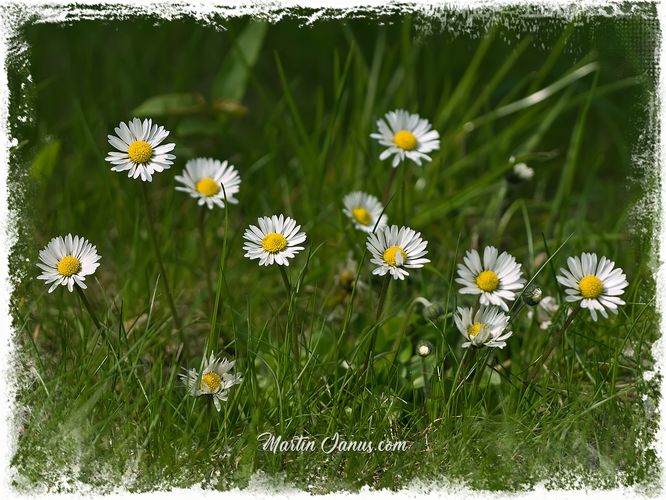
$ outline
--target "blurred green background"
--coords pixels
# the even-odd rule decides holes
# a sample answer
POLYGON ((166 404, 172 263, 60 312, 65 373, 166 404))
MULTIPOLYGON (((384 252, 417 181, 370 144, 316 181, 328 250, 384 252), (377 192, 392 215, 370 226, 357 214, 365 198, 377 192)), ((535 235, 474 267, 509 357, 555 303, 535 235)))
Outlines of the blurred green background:
MULTIPOLYGON (((40 397, 40 387, 20 394, 31 409, 15 463, 30 480, 49 482, 46 463, 67 464, 45 456, 62 429, 51 420, 69 422, 66 409, 88 403, 75 424, 98 436, 86 454, 111 464, 111 477, 126 467, 110 450, 144 448, 137 462, 153 475, 134 487, 149 487, 165 477, 181 485, 207 477, 194 462, 212 459, 234 471, 216 486, 243 485, 251 470, 286 471, 291 480, 316 483, 315 491, 365 484, 398 488, 412 478, 443 473, 475 480, 481 488, 512 488, 579 467, 596 481, 645 481, 656 461, 649 448, 636 445, 637 436, 649 437, 654 427, 643 406, 633 406, 641 392, 656 390, 639 375, 650 366, 649 345, 657 336, 652 269, 654 211, 640 200, 657 185, 657 171, 653 163, 656 20, 648 16, 580 17, 571 22, 512 9, 474 18, 449 12, 440 20, 419 14, 365 19, 319 20, 310 27, 291 17, 272 25, 246 19, 222 20, 208 26, 189 19, 166 21, 152 18, 27 25, 23 30, 32 85, 24 86, 26 75, 18 59, 10 69, 14 119, 30 106, 32 121, 13 121, 16 163, 11 175, 25 190, 12 196, 24 214, 15 253, 27 257, 12 302, 25 365, 36 365, 47 391, 60 397, 40 397), (438 347, 431 374, 451 378, 441 354, 455 349, 460 337, 445 321, 441 336, 408 307, 419 294, 452 308, 457 299, 448 279, 465 248, 494 244, 515 255, 530 277, 550 253, 572 235, 555 264, 557 270, 567 256, 590 250, 610 257, 626 270, 630 283, 625 310, 609 324, 581 324, 572 359, 562 353, 566 377, 567 405, 561 406, 557 390, 527 408, 518 393, 501 392, 479 413, 493 423, 460 430, 455 420, 434 425, 415 410, 413 345, 425 337, 438 347), (341 326, 326 319, 336 301, 335 278, 350 249, 360 261, 364 239, 348 227, 340 210, 343 195, 358 188, 381 196, 391 166, 378 160, 380 149, 369 137, 379 116, 399 106, 429 119, 442 136, 441 149, 425 167, 400 166, 388 221, 413 227, 429 241, 430 266, 393 287, 378 350, 391 350, 397 325, 410 325, 398 348, 403 369, 394 381, 388 374, 355 414, 355 424, 386 413, 385 397, 398 398, 398 418, 377 425, 376 436, 390 434, 418 442, 411 455, 367 458, 355 456, 277 459, 257 452, 252 436, 272 426, 321 434, 344 425, 326 416, 340 400, 327 400, 329 384, 338 389, 338 360, 329 357, 341 326), (209 156, 234 163, 241 175, 240 205, 230 207, 228 269, 220 323, 227 353, 238 357, 241 371, 255 365, 255 382, 266 394, 235 398, 230 421, 207 430, 169 413, 183 391, 174 386, 168 397, 160 393, 160 376, 177 348, 160 288, 141 342, 126 332, 145 323, 158 273, 148 241, 139 184, 109 170, 106 137, 118 123, 136 116, 148 116, 170 129, 177 161, 149 185, 170 280, 187 326, 191 352, 201 352, 208 328, 206 280, 213 267, 202 259, 197 207, 188 196, 174 191, 174 177, 191 157, 209 156), (307 380, 288 379, 321 398, 297 405, 289 422, 275 414, 271 379, 258 359, 244 357, 254 334, 282 312, 283 291, 276 269, 261 269, 242 257, 242 231, 258 217, 283 212, 302 224, 312 248, 323 245, 311 258, 298 320, 304 336, 313 341, 317 367, 306 365, 307 380), (108 368, 114 390, 86 395, 91 386, 108 387, 93 367, 105 360, 102 347, 88 340, 73 296, 59 290, 48 297, 36 277, 36 255, 51 237, 70 232, 87 237, 103 258, 89 295, 131 354, 131 364, 108 368), (518 160, 534 168, 535 178, 518 186, 506 183, 506 174, 518 160), (173 450, 188 439, 193 444, 190 459, 173 450), (548 422, 567 422, 561 433, 548 431, 548 422), (151 419, 156 408, 168 413, 158 424, 151 419), (233 452, 220 458, 220 443, 233 452), (630 387, 618 397, 616 383, 630 387)), ((547 337, 531 324, 499 359, 524 369, 547 337)), ((372 318, 374 296, 360 297, 343 349, 351 351, 372 318)), ((206 218, 207 244, 216 255, 221 249, 224 213, 218 209, 206 218)), ((550 269, 539 280, 548 295, 558 294, 550 269)), ((360 279, 375 287, 366 263, 360 279)), ((432 420, 441 409, 435 401, 427 413, 432 420)), ((307 259, 303 254, 293 262, 298 271, 307 259)))

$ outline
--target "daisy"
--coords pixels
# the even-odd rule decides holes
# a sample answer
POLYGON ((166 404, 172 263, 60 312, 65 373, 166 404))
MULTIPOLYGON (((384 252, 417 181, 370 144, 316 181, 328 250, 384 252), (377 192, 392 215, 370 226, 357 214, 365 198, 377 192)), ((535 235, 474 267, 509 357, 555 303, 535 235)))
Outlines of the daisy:
POLYGON ((282 215, 269 217, 259 217, 257 226, 251 225, 244 233, 245 244, 243 248, 246 252, 245 256, 252 260, 259 259, 259 266, 276 264, 285 266, 289 266, 289 259, 294 257, 304 246, 298 246, 306 240, 306 233, 299 232, 301 225, 296 226, 296 221, 282 215))
POLYGON ((175 187, 176 190, 189 193, 191 197, 198 199, 197 203, 201 206, 205 204, 211 210, 215 204, 223 209, 225 201, 236 205, 238 201, 233 195, 237 193, 241 182, 239 174, 235 167, 226 161, 222 162, 209 158, 197 158, 187 162, 183 175, 176 175, 174 179, 184 185, 175 187))
POLYGON ((180 376, 180 380, 187 386, 189 395, 196 397, 206 395, 212 395, 215 407, 218 412, 221 410, 220 402, 228 400, 228 389, 242 382, 242 376, 238 374, 235 375, 230 373, 236 361, 227 361, 227 358, 217 359, 212 352, 206 366, 203 370, 200 377, 196 369, 185 370, 180 376))
POLYGON ((559 308, 559 304, 556 298, 549 296, 545 296, 539 303, 536 308, 537 321, 540 329, 545 330, 549 329, 552 324, 552 321, 559 308))
POLYGON ((360 300, 368 289, 368 285, 360 279, 357 280, 359 269, 357 261, 353 258, 353 252, 349 250, 346 260, 338 265, 338 272, 335 277, 335 286, 330 295, 327 301, 327 305, 332 307, 332 310, 325 319, 330 322, 344 320, 347 314, 348 304, 354 291, 360 300))
MULTIPOLYGON (((338 288, 348 293, 352 293, 356 281, 356 277, 358 273, 358 264, 353 256, 353 252, 349 250, 346 260, 342 263, 338 265, 338 273, 335 278, 335 283, 338 288)), ((363 281, 359 279, 357 284, 359 289, 364 289, 368 287, 363 281)))
POLYGON ((111 170, 117 172, 128 171, 128 176, 135 179, 141 177, 142 181, 152 181, 152 173, 159 172, 169 169, 175 158, 174 154, 169 154, 175 147, 174 143, 159 145, 170 133, 164 127, 153 124, 151 119, 142 120, 135 118, 130 122, 126 123, 122 122, 115 129, 117 136, 108 135, 108 143, 119 151, 109 152, 105 160, 114 165, 111 170))
POLYGON ((426 154, 439 149, 439 133, 435 130, 431 130, 432 126, 426 119, 420 118, 418 114, 413 114, 401 109, 386 113, 384 118, 377 120, 378 132, 370 135, 372 139, 377 139, 380 144, 388 147, 379 156, 379 160, 384 160, 393 155, 392 166, 396 167, 407 158, 413 161, 420 166, 422 159, 432 161, 431 157, 426 154))
POLYGON ((394 225, 379 230, 375 233, 369 233, 366 244, 373 257, 370 261, 378 266, 373 270, 373 274, 382 276, 389 272, 394 279, 402 280, 409 275, 405 268, 420 268, 431 260, 423 258, 426 254, 427 241, 423 241, 420 234, 407 227, 398 228, 398 226, 394 225))
POLYGON ((360 191, 356 191, 346 195, 343 199, 344 208, 343 211, 352 221, 355 227, 361 231, 370 232, 381 229, 387 225, 387 216, 381 212, 385 209, 377 197, 360 191))
POLYGON ((69 234, 64 237, 60 236, 53 238, 39 254, 40 262, 36 264, 44 272, 37 277, 47 284, 52 283, 48 291, 49 294, 59 285, 67 286, 68 290, 72 292, 75 284, 86 290, 85 277, 93 274, 99 265, 100 256, 97 254, 96 247, 83 238, 69 234))
POLYGON ((469 294, 480 295, 480 304, 485 305, 496 305, 508 312, 507 302, 515 300, 516 291, 521 289, 525 281, 522 277, 521 265, 516 262, 514 257, 503 251, 498 257, 498 250, 491 246, 484 249, 483 263, 477 250, 468 250, 464 258, 464 264, 458 264, 458 277, 455 281, 464 286, 460 290, 460 294, 469 294))
POLYGON ((596 253, 583 253, 580 257, 569 257, 567 261, 569 270, 560 268, 561 275, 557 275, 558 282, 566 287, 566 302, 573 302, 580 301, 580 306, 589 310, 593 320, 597 321, 597 310, 604 318, 608 317, 606 309, 610 310, 613 314, 617 314, 617 307, 626 303, 619 297, 627 286, 626 276, 621 268, 615 268, 615 263, 602 256, 598 261, 596 253))
POLYGON ((484 346, 502 348, 506 346, 506 340, 512 335, 511 331, 505 332, 508 326, 509 321, 509 317, 503 313, 500 309, 494 306, 482 306, 474 313, 472 308, 458 307, 454 319, 457 327, 466 340, 462 345, 463 348, 484 346))

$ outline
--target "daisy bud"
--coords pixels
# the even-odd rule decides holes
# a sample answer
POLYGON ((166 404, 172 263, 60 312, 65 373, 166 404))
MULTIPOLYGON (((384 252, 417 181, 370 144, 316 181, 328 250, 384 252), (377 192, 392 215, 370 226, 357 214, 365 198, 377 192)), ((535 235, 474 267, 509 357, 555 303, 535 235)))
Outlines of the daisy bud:
POLYGON ((543 296, 542 290, 536 286, 532 285, 526 289, 522 296, 522 299, 525 304, 529 306, 536 306, 541 300, 543 296))
POLYGON ((507 180, 514 184, 519 184, 519 183, 531 180, 534 176, 534 170, 528 166, 524 163, 518 163, 513 166, 512 170, 507 176, 507 180))
POLYGON ((444 315, 444 309, 441 304, 437 303, 431 303, 423 309, 423 315, 426 320, 431 321, 435 321, 444 315))
POLYGON ((417 347, 417 351, 418 355, 425 358, 431 354, 433 347, 432 343, 428 341, 424 340, 422 340, 418 343, 417 347))

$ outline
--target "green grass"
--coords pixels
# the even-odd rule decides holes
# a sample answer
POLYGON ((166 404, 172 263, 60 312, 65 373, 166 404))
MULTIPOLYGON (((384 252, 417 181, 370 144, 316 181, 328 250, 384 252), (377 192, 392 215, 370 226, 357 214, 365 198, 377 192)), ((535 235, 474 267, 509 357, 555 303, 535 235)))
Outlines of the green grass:
MULTIPOLYGON (((14 466, 17 488, 68 488, 57 480, 64 475, 104 491, 121 483, 133 491, 202 483, 212 488, 244 487, 258 469, 313 492, 371 487, 401 488, 415 479, 465 481, 474 488, 521 489, 544 480, 548 486, 636 484, 654 489, 658 460, 651 445, 657 419, 649 405, 657 399, 657 386, 642 375, 654 366, 649 347, 659 334, 655 303, 653 222, 657 212, 639 220, 634 207, 656 186, 655 174, 632 170, 632 156, 654 133, 646 113, 655 84, 651 59, 656 42, 656 26, 639 17, 582 19, 576 27, 543 18, 539 33, 497 26, 478 39, 449 29, 427 33, 425 19, 406 16, 382 25, 363 20, 324 21, 303 29, 290 19, 271 26, 240 20, 222 22, 225 31, 180 21, 77 22, 68 26, 34 25, 25 28, 33 84, 28 95, 13 93, 14 117, 26 104, 35 110, 32 123, 15 122, 14 182, 24 190, 11 200, 24 211, 13 261, 19 262, 12 304, 20 365, 19 405, 25 408, 14 466), (547 295, 562 295, 553 276, 568 256, 589 250, 615 259, 630 281, 619 316, 595 323, 584 313, 571 326, 535 384, 525 388, 523 378, 565 316, 561 310, 550 333, 539 329, 524 308, 515 318, 508 348, 483 353, 489 366, 504 366, 454 390, 464 351, 450 313, 472 299, 458 295, 454 269, 466 249, 493 244, 513 254, 547 295), (431 119, 442 136, 441 150, 422 169, 406 163, 399 168, 387 212, 391 223, 412 226, 427 238, 431 264, 390 287, 381 321, 374 323, 381 281, 372 278, 363 235, 351 228, 341 212, 342 196, 358 188, 381 196, 391 169, 370 137, 378 117, 399 106, 431 119), (137 110, 171 129, 178 161, 148 186, 169 279, 184 326, 185 347, 179 341, 152 251, 139 183, 108 170, 106 134, 137 110), (38 250, 54 235, 80 233, 96 245, 103 260, 87 291, 109 341, 96 330, 75 295, 59 289, 51 295, 35 277, 38 250), (241 173, 240 205, 229 207, 227 237, 223 209, 207 214, 203 242, 198 229, 199 211, 192 199, 174 190, 173 176, 195 155, 229 159, 241 173), (307 247, 287 270, 297 292, 288 300, 277 268, 261 268, 242 256, 242 233, 257 217, 275 213, 293 216, 308 234, 307 247), (214 331, 226 356, 235 358, 244 379, 218 415, 210 400, 187 398, 177 376, 183 366, 198 368, 211 327, 212 309, 209 280, 221 295, 214 331), (287 437, 304 434, 319 440, 338 431, 347 440, 408 440, 412 447, 401 453, 271 453, 261 450, 256 437, 266 430, 287 437), (358 280, 367 285, 352 296, 335 282, 349 252, 361 263, 358 280), (513 157, 535 168, 534 180, 516 186, 505 181, 513 157), (374 367, 365 385, 359 372, 374 328, 377 332, 374 367), (417 296, 439 303, 447 314, 432 322, 424 319, 417 296), (628 31, 648 38, 644 54, 623 40, 628 31), (421 339, 431 341, 435 350, 423 363, 414 350, 421 339), (216 272, 223 247, 226 251, 224 276, 216 272), (429 396, 424 398, 423 371, 429 380, 429 396)), ((11 89, 18 90, 26 76, 17 61, 11 69, 11 89)))

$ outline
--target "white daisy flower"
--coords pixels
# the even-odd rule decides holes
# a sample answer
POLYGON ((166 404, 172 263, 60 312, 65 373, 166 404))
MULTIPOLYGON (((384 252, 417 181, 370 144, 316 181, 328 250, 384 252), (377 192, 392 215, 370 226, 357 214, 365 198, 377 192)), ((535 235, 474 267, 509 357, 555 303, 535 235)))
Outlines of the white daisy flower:
POLYGON ((440 145, 438 131, 431 130, 432 126, 427 119, 420 118, 418 114, 413 114, 401 109, 386 113, 384 118, 377 120, 378 132, 370 135, 372 139, 377 139, 380 144, 388 147, 379 156, 379 160, 384 160, 393 155, 392 166, 396 167, 407 158, 413 161, 420 166, 422 160, 432 161, 431 157, 426 154, 439 149, 440 145))
POLYGON ((579 257, 569 257, 567 261, 569 270, 560 268, 561 275, 557 275, 558 282, 564 286, 566 295, 565 300, 569 302, 580 301, 580 306, 589 310, 593 320, 597 321, 597 310, 604 318, 608 317, 606 309, 610 310, 613 314, 617 314, 617 307, 626 303, 619 297, 627 286, 626 276, 621 268, 615 268, 615 263, 603 256, 598 261, 596 253, 584 253, 579 257))
POLYGON ((126 123, 122 122, 115 129, 117 136, 108 135, 108 143, 119 151, 109 152, 105 160, 114 165, 110 170, 118 172, 128 171, 128 177, 136 179, 140 176, 142 181, 152 181, 152 173, 159 172, 169 169, 175 158, 174 154, 169 154, 175 147, 174 143, 160 145, 170 133, 162 127, 152 123, 151 119, 142 120, 135 118, 130 122, 126 123))
POLYGON ((198 199, 197 203, 201 206, 205 204, 211 210, 215 204, 223 209, 226 195, 226 201, 236 205, 239 201, 233 196, 239 192, 241 182, 239 174, 235 167, 226 161, 222 162, 211 158, 196 158, 187 162, 183 175, 176 175, 175 180, 183 185, 174 189, 188 193, 192 197, 198 199))
POLYGON ((463 348, 484 346, 502 348, 506 346, 506 340, 512 335, 512 331, 506 331, 509 323, 509 317, 503 313, 500 309, 494 306, 482 306, 474 313, 474 309, 467 307, 458 307, 454 319, 457 327, 466 340, 462 345, 463 348))
POLYGON ((539 303, 536 309, 537 319, 540 330, 547 330, 551 327, 553 318, 559 309, 560 305, 555 297, 547 296, 539 303))
POLYGON ((555 297, 550 296, 546 296, 532 309, 528 310, 527 316, 530 321, 536 313, 536 320, 537 318, 538 325, 541 330, 548 330, 552 325, 552 321, 554 317, 559 309, 560 305, 555 297))
MULTIPOLYGON (((338 265, 338 273, 335 278, 335 283, 337 287, 350 293, 353 289, 356 282, 356 277, 359 271, 357 262, 353 256, 353 252, 349 250, 346 261, 338 265)), ((359 278, 357 285, 359 290, 367 288, 367 285, 359 278)))
POLYGON ((356 191, 346 195, 343 199, 344 208, 343 211, 352 221, 355 227, 361 231, 370 232, 381 229, 387 225, 387 215, 382 213, 384 208, 380 201, 374 196, 360 191, 356 191))
POLYGON ((200 377, 196 369, 185 370, 179 377, 182 382, 187 386, 189 395, 196 397, 206 395, 212 395, 215 407, 218 412, 222 409, 220 402, 228 400, 228 389, 242 382, 242 376, 239 374, 235 374, 230 373, 236 361, 227 361, 227 358, 217 359, 212 352, 207 364, 203 369, 200 377))
POLYGON ((301 225, 296 226, 296 221, 282 215, 269 217, 259 217, 257 226, 251 225, 244 233, 245 244, 243 248, 246 252, 245 256, 252 260, 259 259, 259 266, 275 264, 289 266, 289 259, 294 257, 304 246, 298 246, 306 240, 306 234, 300 231, 301 225))
POLYGON ((409 275, 405 268, 420 268, 431 260, 425 258, 427 242, 422 240, 420 233, 416 233, 413 229, 406 227, 398 228, 397 224, 380 230, 375 233, 369 233, 366 244, 373 257, 370 261, 378 266, 373 270, 373 274, 382 276, 389 272, 394 279, 402 280, 409 275))
POLYGON ((480 305, 496 305, 508 312, 508 302, 515 300, 517 290, 521 289, 525 281, 522 277, 521 265, 515 262, 515 258, 506 252, 502 252, 498 257, 498 251, 495 247, 489 246, 484 249, 482 263, 479 254, 476 250, 469 250, 463 259, 465 264, 458 264, 458 277, 455 281, 464 286, 460 290, 460 294, 469 294, 480 295, 480 305))
POLYGON ((64 237, 60 236, 53 238, 39 254, 40 262, 36 264, 44 272, 36 278, 45 281, 46 284, 52 283, 48 291, 50 293, 59 285, 66 286, 71 293, 75 284, 86 290, 85 277, 93 274, 99 265, 100 256, 97 254, 96 247, 83 237, 68 235, 64 237))

